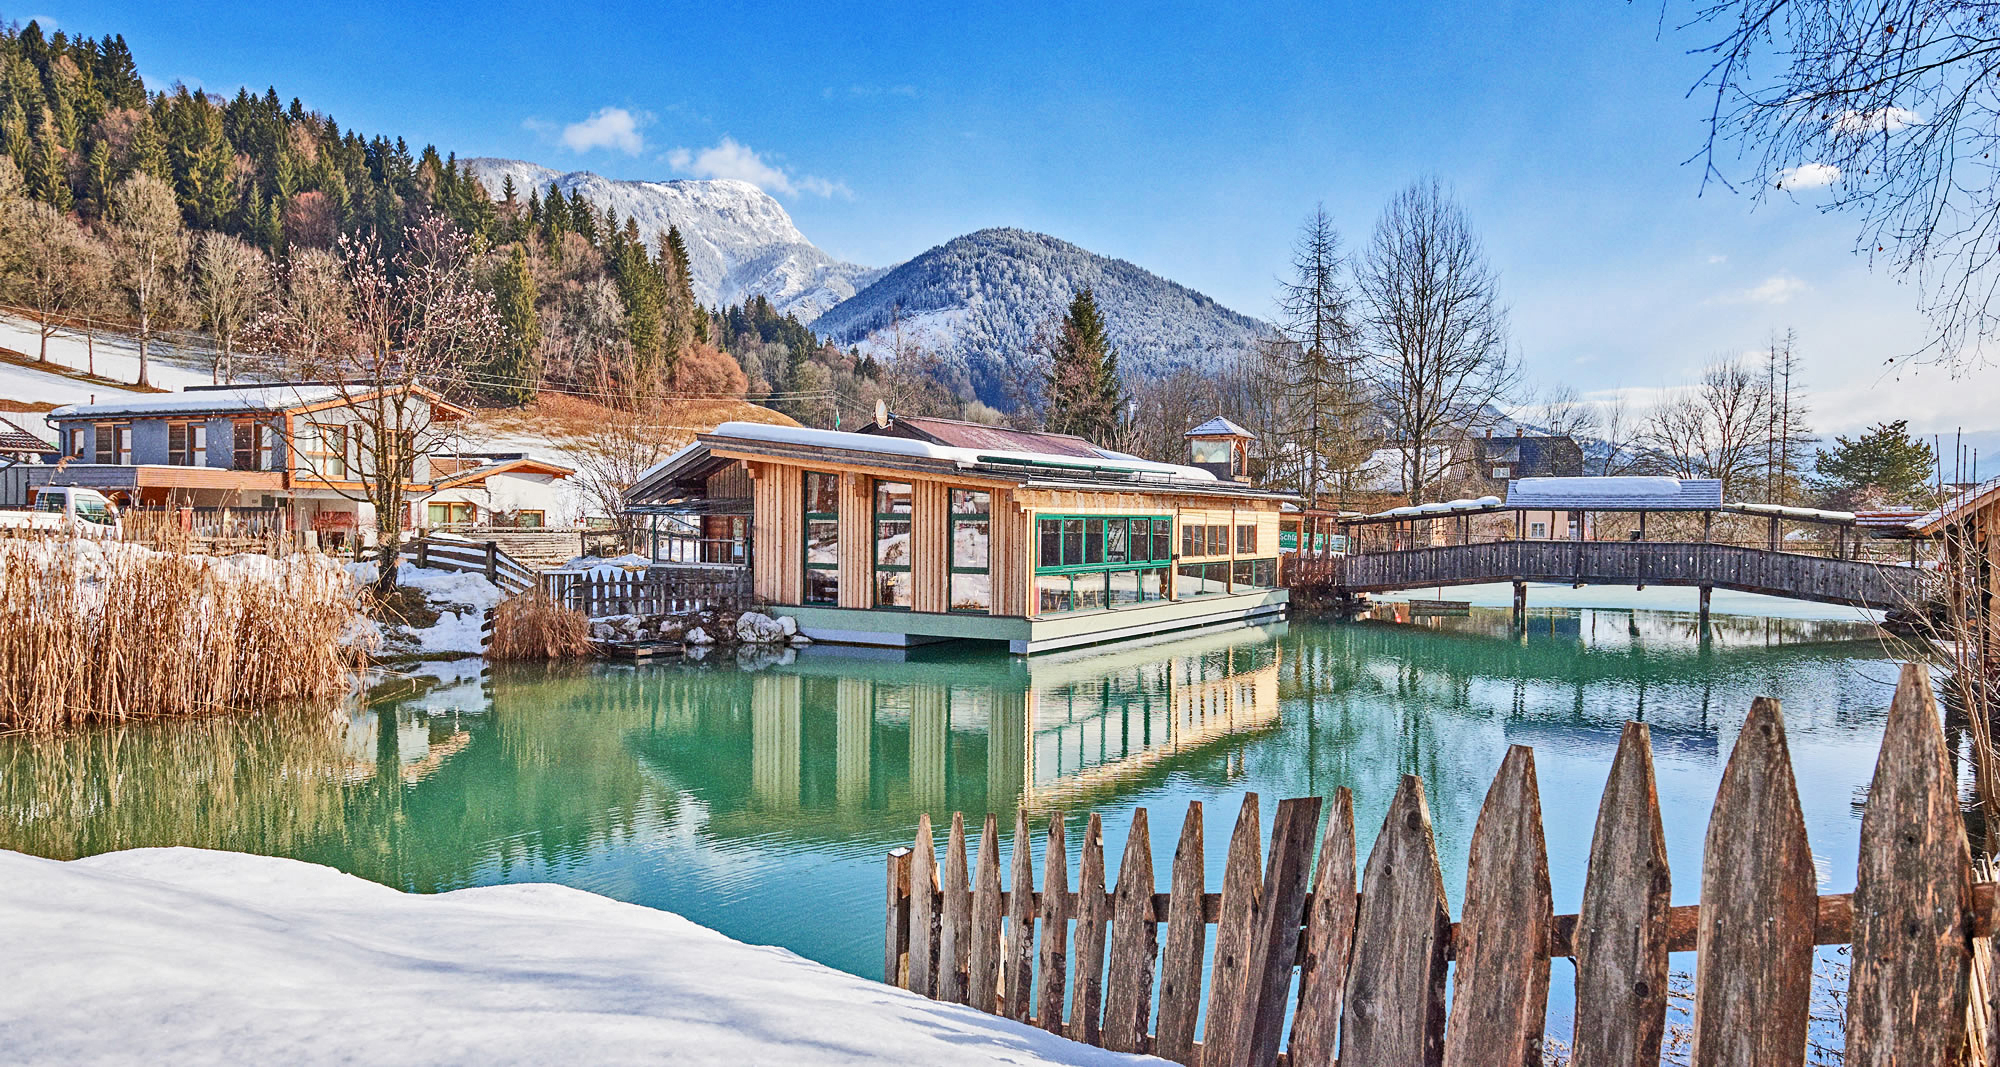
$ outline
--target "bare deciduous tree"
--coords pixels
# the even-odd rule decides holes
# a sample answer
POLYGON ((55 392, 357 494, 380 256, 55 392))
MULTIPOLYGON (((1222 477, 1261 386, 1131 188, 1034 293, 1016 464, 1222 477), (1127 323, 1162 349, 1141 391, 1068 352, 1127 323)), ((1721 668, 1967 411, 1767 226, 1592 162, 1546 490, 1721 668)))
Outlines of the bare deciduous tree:
POLYGON ((2000 174, 1991 159, 2000 148, 2000 43, 1993 4, 1979 0, 1892 0, 1868 5, 1812 0, 1698 0, 1694 23, 1722 34, 1704 50, 1713 58, 1701 84, 1714 93, 1704 160, 1708 178, 1757 190, 1758 197, 1826 189, 1827 208, 1859 216, 1858 251, 1915 277, 1934 332, 1925 347, 1909 356, 1937 356, 1957 367, 1978 358, 1979 343, 2000 331, 2000 174))
POLYGON ((1583 439, 1597 435, 1600 429, 1599 414, 1595 406, 1584 400, 1572 385, 1559 384, 1545 388, 1525 410, 1526 421, 1551 435, 1569 437, 1582 443, 1583 439))
POLYGON ((139 385, 149 386, 149 346, 155 330, 174 321, 181 307, 183 278, 188 256, 188 239, 174 195, 165 182, 139 171, 119 183, 111 192, 108 213, 114 258, 114 282, 125 297, 138 327, 139 385))
POLYGON ((1725 499, 1736 499, 1761 470, 1768 396, 1758 375, 1746 368, 1740 359, 1729 358, 1708 366, 1696 385, 1676 391, 1663 400, 1649 418, 1644 436, 1668 474, 1683 478, 1712 478, 1720 480, 1725 499))
POLYGON ((1412 184, 1397 195, 1383 211, 1359 273, 1359 288, 1366 305, 1368 373, 1402 455, 1402 484, 1413 504, 1423 502, 1446 471, 1445 446, 1491 420, 1491 406, 1507 397, 1518 375, 1506 344, 1506 314, 1499 300, 1497 279, 1464 212, 1434 178, 1412 184))
POLYGON ((269 289, 269 272, 262 252, 236 238, 217 232, 203 233, 195 248, 192 293, 196 310, 211 332, 218 352, 211 379, 234 382, 234 348, 239 335, 269 289))
POLYGON ((105 282, 105 265, 101 247, 84 234, 72 218, 49 204, 21 199, 3 208, 12 216, 9 228, 20 252, 10 276, 9 295, 31 312, 37 324, 39 338, 38 361, 48 362, 48 343, 66 317, 82 309, 98 296, 105 282))

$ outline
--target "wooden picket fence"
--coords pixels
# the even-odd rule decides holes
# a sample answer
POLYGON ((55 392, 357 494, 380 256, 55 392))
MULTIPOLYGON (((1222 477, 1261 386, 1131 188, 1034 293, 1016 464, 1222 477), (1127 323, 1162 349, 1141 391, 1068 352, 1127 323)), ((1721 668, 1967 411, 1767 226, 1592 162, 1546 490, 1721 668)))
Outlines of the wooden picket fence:
POLYGON ((1923 668, 1905 666, 1892 704, 1861 828, 1856 891, 1820 897, 1777 700, 1756 699, 1727 763, 1707 831, 1699 905, 1674 907, 1646 725, 1627 723, 1599 807, 1579 914, 1554 914, 1532 748, 1512 746, 1485 798, 1471 841, 1463 914, 1451 922, 1421 779, 1403 778, 1364 869, 1357 871, 1352 799, 1344 788, 1333 795, 1314 857, 1321 799, 1284 799, 1275 812, 1267 861, 1262 862, 1258 797, 1247 795, 1230 842, 1221 893, 1206 892, 1201 803, 1190 804, 1173 860, 1169 893, 1157 893, 1146 810, 1135 811, 1115 885, 1108 888, 1099 816, 1090 815, 1077 888, 1071 891, 1061 817, 1048 826, 1042 893, 1017 891, 1034 883, 1027 813, 1016 816, 1010 892, 1002 886, 996 818, 989 814, 969 872, 963 815, 954 815, 940 871, 927 815, 919 821, 914 847, 889 854, 884 978, 891 984, 1042 1027, 1088 1044, 1191 1064, 1333 1064, 1344 1066, 1540 1065, 1552 957, 1575 960, 1574 1065, 1657 1065, 1668 1008, 1669 952, 1695 950, 1691 1063, 1761 1067, 1804 1061, 1816 945, 1852 944, 1844 1052, 1846 1064, 1997 1064, 1990 1015, 1995 989, 1972 958, 1993 932, 1994 882, 1975 881, 1933 693, 1923 668), (1207 956, 1206 1022, 1197 1040, 1207 956))
POLYGON ((595 618, 624 614, 675 614, 707 610, 740 609, 748 605, 751 589, 749 568, 733 566, 655 565, 643 571, 613 574, 548 571, 541 576, 541 588, 555 602, 595 618))

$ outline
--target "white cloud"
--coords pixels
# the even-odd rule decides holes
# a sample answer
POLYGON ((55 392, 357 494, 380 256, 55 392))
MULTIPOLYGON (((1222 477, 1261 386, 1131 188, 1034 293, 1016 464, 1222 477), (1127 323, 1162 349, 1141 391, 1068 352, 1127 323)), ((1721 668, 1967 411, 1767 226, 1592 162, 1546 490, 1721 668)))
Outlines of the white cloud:
POLYGON ((1724 254, 1712 254, 1707 257, 1707 262, 1712 265, 1722 264, 1726 262, 1728 257, 1724 254))
POLYGON ((1844 111, 1834 119, 1832 125, 1836 132, 1846 134, 1861 134, 1877 132, 1896 132, 1909 126, 1921 124, 1922 120, 1917 113, 1906 108, 1891 106, 1868 111, 1848 110, 1844 111))
POLYGON ((597 149, 615 149, 630 155, 638 155, 645 147, 640 129, 650 121, 650 116, 616 107, 600 108, 585 120, 565 126, 559 138, 570 150, 581 153, 597 149))
POLYGON ((1775 184, 1777 188, 1794 190, 1827 187, 1840 180, 1841 170, 1833 165, 1814 162, 1782 170, 1776 177, 1775 184))
POLYGON ((672 150, 664 158, 676 170, 699 178, 743 180, 773 194, 790 197, 804 193, 825 198, 838 197, 852 199, 852 191, 843 183, 806 175, 794 176, 781 167, 764 159, 753 149, 725 135, 716 145, 696 150, 680 146, 672 150))
POLYGON ((1809 291, 1811 287, 1806 282, 1786 274, 1775 275, 1739 294, 1736 298, 1737 302, 1743 302, 1773 305, 1784 304, 1794 297, 1809 291))

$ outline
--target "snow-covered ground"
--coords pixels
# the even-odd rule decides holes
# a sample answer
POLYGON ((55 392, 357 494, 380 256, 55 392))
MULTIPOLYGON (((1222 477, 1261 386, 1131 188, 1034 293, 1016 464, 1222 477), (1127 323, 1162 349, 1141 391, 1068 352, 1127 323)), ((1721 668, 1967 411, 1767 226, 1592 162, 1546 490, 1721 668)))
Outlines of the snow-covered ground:
MULTIPOLYGON (((49 338, 49 362, 77 372, 89 370, 94 357, 95 374, 121 383, 137 383, 138 359, 136 342, 119 335, 99 334, 91 344, 81 335, 64 331, 49 338)), ((113 387, 12 364, 0 364, 0 399, 63 405, 113 399, 113 387)), ((154 387, 172 390, 211 383, 209 366, 212 356, 206 351, 178 348, 158 340, 149 346, 149 377, 154 387)), ((0 345, 34 359, 39 351, 38 329, 32 321, 0 315, 0 345)), ((35 433, 45 430, 36 420, 35 433)))
POLYGON ((65 863, 0 851, 0 960, 0 1029, 9 1063, 459 1063, 912 1064, 1104 1064, 1156 1062, 1097 1050, 961 1006, 944 1004, 826 968, 778 948, 745 945, 679 916, 552 885, 497 886, 413 896, 327 868, 285 859, 173 847, 113 853, 65 863))
MULTIPOLYGON (((387 655, 480 655, 486 650, 482 629, 485 611, 496 606, 505 597, 501 590, 478 573, 421 568, 407 561, 398 565, 397 580, 400 585, 422 591, 431 608, 439 612, 439 619, 430 627, 414 630, 401 627, 386 627, 370 620, 364 623, 374 631, 376 653, 387 655)), ((347 572, 360 587, 373 584, 379 572, 375 561, 364 560, 346 564, 347 572)))

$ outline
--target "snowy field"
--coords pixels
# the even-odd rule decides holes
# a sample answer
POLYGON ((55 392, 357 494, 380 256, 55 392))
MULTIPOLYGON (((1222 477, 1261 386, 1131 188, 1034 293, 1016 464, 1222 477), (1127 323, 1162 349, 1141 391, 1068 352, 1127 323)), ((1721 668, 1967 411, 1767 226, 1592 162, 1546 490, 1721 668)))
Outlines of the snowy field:
MULTIPOLYGON (((95 374, 118 382, 135 383, 138 376, 137 342, 117 335, 97 335, 93 346, 81 335, 58 331, 49 341, 50 362, 79 373, 90 368, 94 346, 95 374)), ((61 405, 111 399, 109 386, 11 364, 0 364, 0 399, 61 405)), ((149 346, 149 376, 154 387, 171 390, 211 383, 209 366, 212 356, 208 351, 182 349, 157 341, 149 346)), ((0 315, 0 345, 34 359, 39 351, 38 328, 29 320, 0 315)))
POLYGON ((745 945, 678 916, 546 883, 485 887, 434 895, 407 894, 317 865, 277 858, 173 847, 112 853, 65 863, 0 850, 0 953, 8 980, 0 984, 0 1026, 7 1063, 450 1063, 905 1064, 1110 1064, 1160 1061, 1103 1052, 961 1006, 947 1005, 811 963, 783 949, 745 945))

